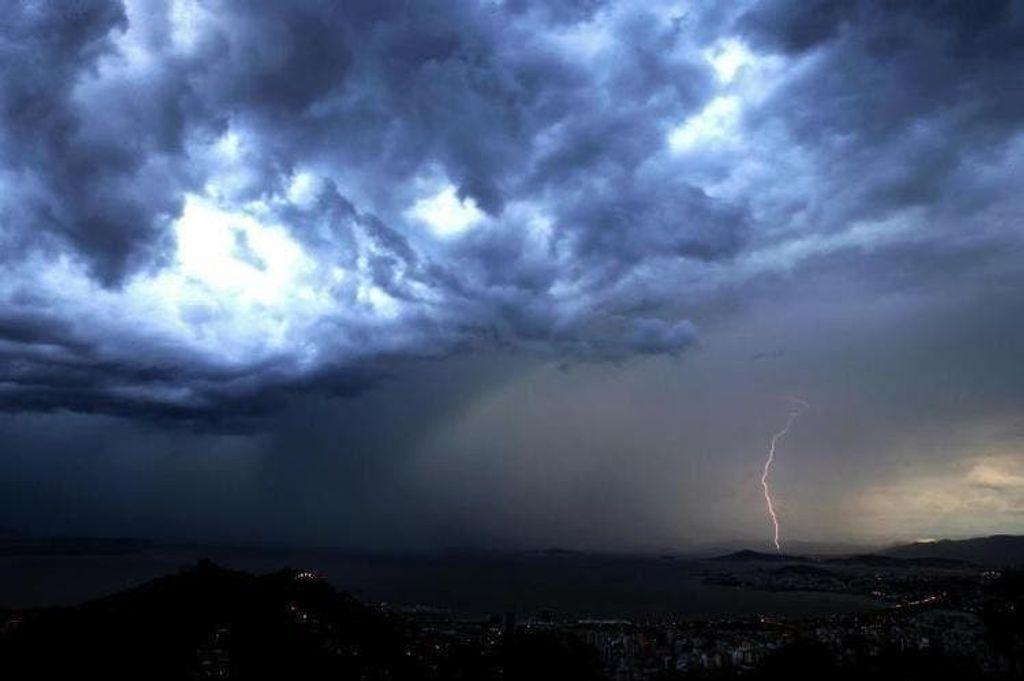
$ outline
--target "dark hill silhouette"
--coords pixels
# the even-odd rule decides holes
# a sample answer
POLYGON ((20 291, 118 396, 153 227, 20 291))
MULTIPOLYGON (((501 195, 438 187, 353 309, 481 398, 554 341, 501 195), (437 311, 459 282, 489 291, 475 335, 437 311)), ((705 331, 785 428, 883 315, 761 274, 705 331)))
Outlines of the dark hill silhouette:
POLYGON ((14 633, 0 640, 0 659, 4 660, 4 678, 188 679, 217 677, 218 672, 245 679, 417 678, 401 654, 401 638, 383 619, 347 595, 338 593, 323 581, 290 570, 263 576, 224 570, 206 561, 193 568, 78 607, 29 612, 14 633))
POLYGON ((751 550, 741 550, 732 553, 716 557, 710 560, 718 562, 807 562, 811 560, 805 557, 778 553, 773 553, 759 552, 751 550))
POLYGON ((883 552, 889 556, 907 559, 950 559, 981 564, 1004 566, 1024 565, 1024 535, 994 535, 992 536, 958 540, 943 540, 932 542, 920 542, 891 548, 883 552))
POLYGON ((220 568, 206 560, 197 566, 126 591, 72 608, 56 608, 14 613, 15 625, 0 611, 0 669, 5 680, 92 678, 105 680, 160 681, 227 678, 244 681, 310 681, 348 679, 371 681, 499 681, 544 681, 551 678, 595 681, 601 677, 595 652, 582 642, 556 633, 517 630, 506 635, 494 647, 459 649, 432 666, 410 653, 417 642, 406 621, 383 616, 347 594, 338 592, 315 573, 287 570, 260 576, 220 568))
POLYGON ((753 563, 762 562, 789 563, 816 563, 833 565, 905 568, 935 568, 952 569, 970 566, 971 562, 955 558, 925 556, 917 557, 901 557, 879 554, 860 554, 848 556, 828 557, 812 557, 788 554, 781 554, 742 550, 710 559, 715 562, 753 563))

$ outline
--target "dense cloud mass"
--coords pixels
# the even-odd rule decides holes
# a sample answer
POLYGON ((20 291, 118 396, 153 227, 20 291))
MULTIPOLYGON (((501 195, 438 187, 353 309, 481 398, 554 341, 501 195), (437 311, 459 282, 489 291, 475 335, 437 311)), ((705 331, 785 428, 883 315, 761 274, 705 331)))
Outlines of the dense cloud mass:
POLYGON ((588 358, 679 351, 694 340, 690 322, 635 293, 659 269, 684 270, 687 262, 728 260, 742 247, 749 227, 745 201, 720 199, 677 177, 664 142, 667 126, 698 109, 712 88, 713 73, 672 19, 632 7, 613 11, 458 3, 166 3, 18 4, 4 28, 4 243, 4 338, 10 359, 5 405, 180 414, 219 413, 287 386, 349 387, 348 375, 391 355, 436 355, 469 345, 499 343, 588 358))
POLYGON ((614 358, 681 351, 696 340, 688 299, 819 254, 905 240, 996 242, 1014 237, 1004 216, 1016 207, 1011 176, 1023 98, 1015 87, 1022 47, 1020 7, 1011 3, 758 3, 731 13, 711 7, 650 3, 352 2, 249 3, 217 2, 120 3, 94 0, 74 4, 17 2, 3 26, 3 404, 7 407, 197 416, 262 410, 288 389, 347 391, 369 379, 389 356, 435 356, 494 343, 575 358, 614 358))
MULTIPOLYGON (((966 384, 1000 372, 1013 377, 985 397, 1000 414, 1020 406, 1018 293, 1024 285, 1024 239, 1020 161, 1024 153, 1024 3, 1012 0, 903 2, 591 0, 301 1, 284 3, 217 0, 17 2, 0 19, 0 408, 8 413, 75 412, 134 421, 255 435, 274 451, 295 448, 294 406, 335 396, 359 396, 423 359, 496 356, 598 372, 639 358, 692 357, 701 381, 714 382, 698 362, 727 331, 754 339, 743 351, 758 364, 791 366, 768 310, 789 316, 788 341, 812 356, 827 345, 832 362, 853 342, 840 319, 921 329, 950 339, 934 356, 982 369, 961 377, 966 384), (979 335, 1000 339, 995 349, 961 336, 974 310, 986 305, 1005 314, 987 317, 979 335)), ((881 355, 894 344, 871 340, 880 366, 907 367, 881 355)), ((412 442, 433 428, 414 419, 403 437, 412 442)), ((742 393, 737 374, 722 381, 742 393)))

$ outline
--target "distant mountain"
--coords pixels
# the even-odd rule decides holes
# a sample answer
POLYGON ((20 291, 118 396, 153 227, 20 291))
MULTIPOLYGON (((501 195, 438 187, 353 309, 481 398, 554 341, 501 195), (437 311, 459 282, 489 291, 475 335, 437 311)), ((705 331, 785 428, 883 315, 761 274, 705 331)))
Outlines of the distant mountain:
POLYGON ((808 562, 810 559, 806 557, 777 553, 773 553, 759 552, 751 550, 742 550, 710 559, 717 562, 808 562))
POLYGON ((993 536, 956 540, 942 540, 931 542, 918 542, 911 544, 893 547, 884 551, 886 555, 909 559, 945 559, 965 561, 974 563, 1005 566, 1024 564, 1024 535, 994 535, 993 536))
POLYGON ((943 540, 932 542, 920 542, 894 547, 884 551, 885 555, 909 559, 950 559, 981 564, 1004 566, 1011 565, 1024 565, 1024 535, 994 535, 992 536, 960 540, 943 540))
MULTIPOLYGON (((785 544, 785 552, 790 555, 803 556, 838 556, 860 554, 874 552, 879 548, 879 544, 873 544, 846 542, 809 541, 796 539, 788 539, 785 544)), ((755 551, 767 554, 773 553, 762 540, 748 538, 724 541, 704 542, 680 550, 678 556, 706 560, 748 549, 752 546, 758 547, 755 551)))
POLYGON ((760 562, 791 563, 819 563, 828 565, 906 568, 931 568, 952 569, 965 567, 973 563, 964 559, 939 556, 900 556, 876 554, 860 554, 845 556, 822 557, 818 556, 813 557, 789 554, 778 554, 746 550, 742 550, 710 559, 716 562, 751 563, 760 562))

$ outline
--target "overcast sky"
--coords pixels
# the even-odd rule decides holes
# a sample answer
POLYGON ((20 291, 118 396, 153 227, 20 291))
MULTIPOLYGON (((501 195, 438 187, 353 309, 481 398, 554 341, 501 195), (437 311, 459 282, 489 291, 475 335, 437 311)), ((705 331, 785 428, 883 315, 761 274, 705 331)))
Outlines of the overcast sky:
POLYGON ((90 534, 386 548, 465 546, 672 550, 728 540, 766 547, 771 537, 759 480, 770 437, 785 424, 794 396, 810 403, 779 447, 770 477, 786 542, 877 542, 1024 530, 1024 1, 885 2, 654 0, 423 0, 261 3, 226 0, 15 2, 0 20, 0 524, 26 533, 90 534))

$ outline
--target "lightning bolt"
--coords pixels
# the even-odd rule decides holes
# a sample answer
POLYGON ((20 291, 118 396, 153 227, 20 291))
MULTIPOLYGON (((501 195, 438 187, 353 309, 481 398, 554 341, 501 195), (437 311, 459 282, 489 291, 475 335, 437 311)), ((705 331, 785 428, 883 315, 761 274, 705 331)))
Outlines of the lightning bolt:
POLYGON ((775 458, 775 453, 778 443, 789 431, 798 417, 810 407, 810 403, 798 398, 788 398, 795 405, 790 411, 784 427, 780 430, 773 434, 770 441, 767 458, 764 465, 760 481, 762 486, 768 514, 773 528, 773 543, 777 552, 781 551, 780 540, 780 527, 768 482, 768 477, 775 458))

